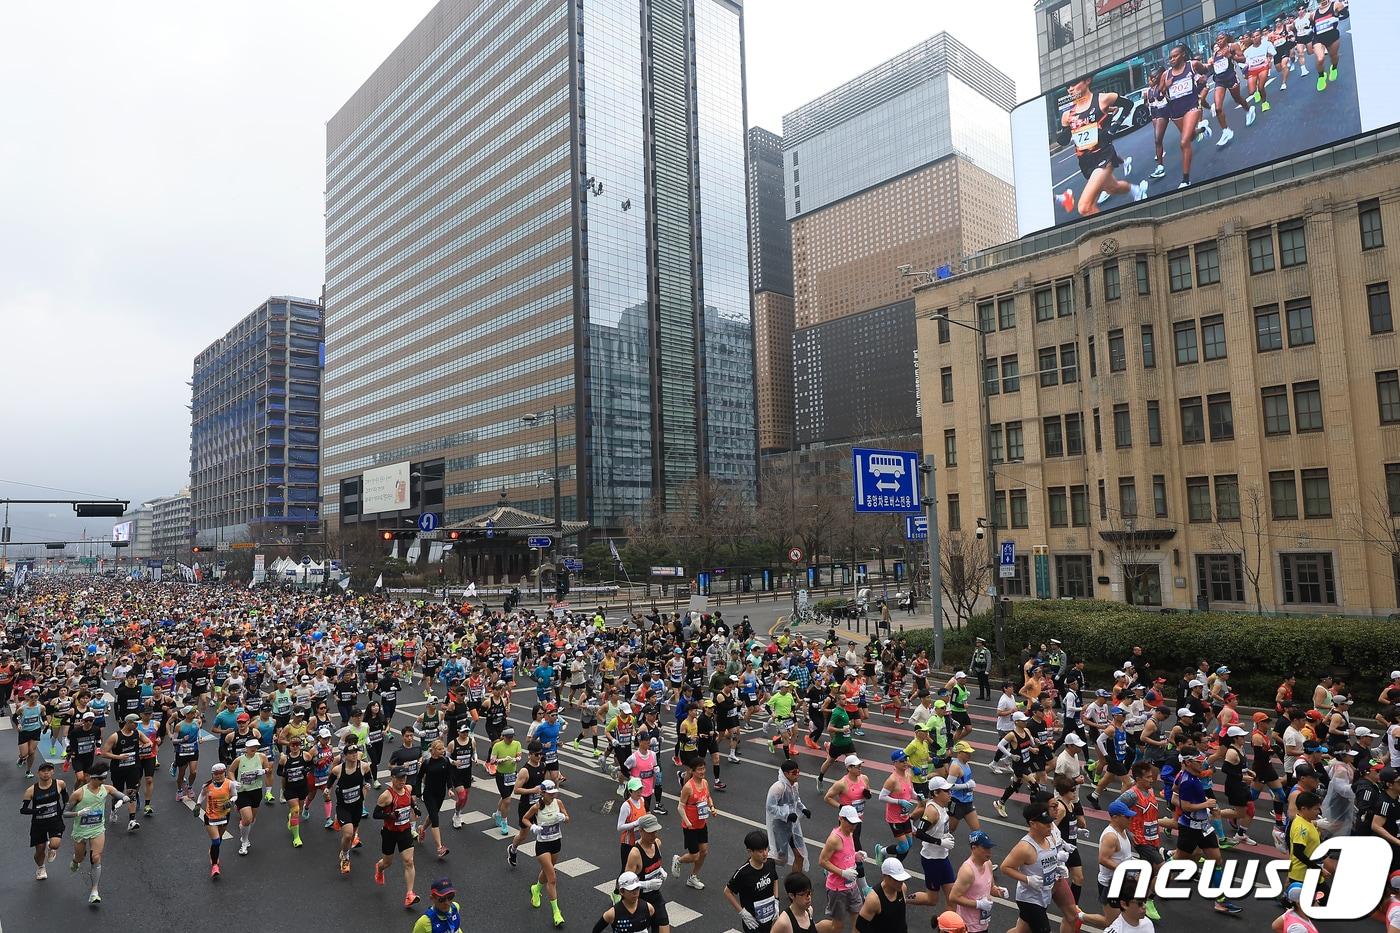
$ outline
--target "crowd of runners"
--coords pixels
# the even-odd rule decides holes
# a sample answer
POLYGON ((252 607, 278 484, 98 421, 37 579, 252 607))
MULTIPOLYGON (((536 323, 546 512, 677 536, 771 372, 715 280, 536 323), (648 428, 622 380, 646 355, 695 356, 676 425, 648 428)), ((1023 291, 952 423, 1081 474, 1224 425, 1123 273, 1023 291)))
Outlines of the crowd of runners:
POLYGON ((416 893, 419 860, 441 870, 450 850, 441 815, 458 827, 471 795, 488 795, 509 864, 493 868, 480 842, 460 854, 480 873, 518 871, 532 905, 565 924, 555 872, 575 820, 600 820, 597 810, 572 813, 561 792, 574 768, 612 776, 601 809, 619 840, 612 906, 587 918, 595 931, 668 933, 667 886, 706 887, 707 863, 720 859, 723 895, 743 933, 905 933, 919 906, 937 931, 1071 932, 1086 923, 1118 933, 1153 931, 1163 912, 1133 884, 1110 897, 1115 870, 1126 861, 1151 874, 1169 859, 1205 860, 1199 871, 1220 877, 1223 850, 1242 845, 1280 849, 1290 859, 1289 886, 1276 908, 1218 898, 1213 909, 1288 933, 1316 930, 1301 895, 1308 872, 1321 870, 1323 894, 1336 862, 1312 854, 1326 837, 1350 834, 1384 837, 1391 849, 1391 886, 1371 913, 1389 933, 1400 933, 1400 669, 1384 685, 1282 680, 1272 711, 1242 712, 1226 666, 1215 660, 1165 678, 1137 649, 1106 684, 1088 684, 1083 661, 1053 639, 1025 649, 1013 679, 993 681, 994 658, 980 640, 965 672, 933 672, 926 655, 896 643, 764 637, 715 615, 607 617, 602 611, 541 613, 231 586, 32 578, 20 593, 0 597, 0 708, 13 724, 37 882, 57 858, 86 875, 89 902, 99 905, 106 833, 137 832, 157 807, 191 801, 207 834, 209 878, 221 878, 224 835, 246 857, 255 843, 303 848, 303 830, 317 821, 334 836, 337 871, 350 875, 365 834, 376 885, 403 877, 403 907, 421 912, 417 932, 460 929, 461 908, 446 876, 416 893), (762 729, 775 777, 742 852, 711 853, 709 825, 725 806, 726 775, 762 729), (1026 826, 1017 842, 1000 849, 980 824, 978 770, 1011 774, 994 807, 998 820, 1026 826), (907 728, 878 767, 861 759, 856 743, 876 712, 907 728), (972 691, 995 707, 996 747, 973 745, 972 691), (824 759, 815 781, 802 775, 800 746, 824 759), (416 716, 397 709, 402 690, 425 691, 416 716), (1095 846, 1082 848, 1090 815, 1108 821, 1095 846), (1084 885, 1098 888, 1097 911, 1080 908, 1084 885), (1380 712, 1352 718, 1354 700, 1380 712))
MULTIPOLYGON (((1132 157, 1120 157, 1112 142, 1113 128, 1120 124, 1120 110, 1130 105, 1119 93, 1095 91, 1091 74, 1068 85, 1069 106, 1061 114, 1057 140, 1060 145, 1072 145, 1085 183, 1078 195, 1070 186, 1056 196, 1064 212, 1088 216, 1099 212, 1099 205, 1115 194, 1130 194, 1135 201, 1146 198, 1151 181, 1166 177, 1165 150, 1169 127, 1174 129, 1180 152, 1180 188, 1190 187, 1196 146, 1214 136, 1216 149, 1224 148, 1236 137, 1230 109, 1242 110, 1244 127, 1251 128, 1274 108, 1268 85, 1277 79, 1279 95, 1288 91, 1289 79, 1296 68, 1296 80, 1315 76, 1315 90, 1322 93, 1342 79, 1341 35, 1351 10, 1342 0, 1312 0, 1280 13, 1271 23, 1239 32, 1218 31, 1209 50, 1193 49, 1185 43, 1171 47, 1163 61, 1149 62, 1142 101, 1154 131, 1155 167, 1149 175, 1134 183, 1132 157)), ((1282 129, 1267 122, 1254 132, 1296 133, 1300 128, 1282 129)), ((1288 98, 1275 95, 1280 104, 1288 98)))

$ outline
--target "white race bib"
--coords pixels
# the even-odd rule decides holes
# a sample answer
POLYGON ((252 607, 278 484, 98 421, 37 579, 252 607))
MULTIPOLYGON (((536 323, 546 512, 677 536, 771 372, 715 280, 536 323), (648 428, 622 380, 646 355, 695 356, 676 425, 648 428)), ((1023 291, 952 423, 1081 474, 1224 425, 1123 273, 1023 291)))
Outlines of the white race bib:
POLYGON ((1225 58, 1218 58, 1214 60, 1213 66, 1215 74, 1224 74, 1229 70, 1231 63, 1229 59, 1225 58))
POLYGON ((1094 148, 1098 145, 1099 133, 1099 127, 1095 124, 1080 128, 1072 133, 1072 140, 1077 149, 1090 149, 1094 148))

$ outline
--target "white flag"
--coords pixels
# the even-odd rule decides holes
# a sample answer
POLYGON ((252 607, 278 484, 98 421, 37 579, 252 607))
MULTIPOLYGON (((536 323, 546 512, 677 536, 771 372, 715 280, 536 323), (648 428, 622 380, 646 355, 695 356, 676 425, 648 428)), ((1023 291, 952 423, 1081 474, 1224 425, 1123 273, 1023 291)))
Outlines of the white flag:
POLYGON ((350 586, 350 579, 348 575, 342 577, 339 582, 339 584, 343 591, 348 591, 350 586))
POLYGON ((383 589, 383 574, 381 573, 378 577, 374 585, 375 589, 383 589))
POLYGON ((466 592, 466 596, 473 598, 477 597, 477 589, 474 581, 469 583, 466 592))
POLYGON ((611 557, 616 562, 620 562, 621 558, 613 540, 609 537, 608 542, 611 557))

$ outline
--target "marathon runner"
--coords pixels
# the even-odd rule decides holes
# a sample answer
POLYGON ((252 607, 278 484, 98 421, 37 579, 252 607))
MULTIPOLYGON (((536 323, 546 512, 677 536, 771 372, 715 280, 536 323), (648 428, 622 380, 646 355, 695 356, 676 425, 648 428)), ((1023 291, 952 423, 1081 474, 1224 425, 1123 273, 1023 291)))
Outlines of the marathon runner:
POLYGON ((1067 90, 1072 102, 1061 118, 1057 141, 1062 145, 1073 144, 1080 169, 1087 183, 1076 201, 1072 188, 1067 188, 1058 198, 1066 213, 1077 210, 1082 217, 1099 213, 1099 204, 1109 196, 1116 194, 1130 194, 1135 201, 1146 198, 1148 182, 1132 184, 1125 180, 1132 172, 1131 158, 1125 160, 1119 157, 1109 137, 1110 120, 1118 107, 1119 94, 1109 92, 1097 93, 1092 89, 1093 75, 1086 75, 1069 84, 1067 90), (1117 178, 1113 173, 1121 166, 1124 178, 1117 178))

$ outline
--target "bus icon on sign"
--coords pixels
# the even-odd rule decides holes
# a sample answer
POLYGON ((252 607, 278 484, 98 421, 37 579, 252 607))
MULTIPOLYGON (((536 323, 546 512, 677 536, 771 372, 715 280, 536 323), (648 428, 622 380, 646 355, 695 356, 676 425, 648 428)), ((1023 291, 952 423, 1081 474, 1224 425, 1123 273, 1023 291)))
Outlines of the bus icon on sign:
POLYGON ((883 478, 887 476, 892 476, 897 480, 904 477, 906 470, 904 457, 887 454, 870 454, 868 461, 868 472, 877 478, 876 488, 883 490, 894 490, 900 488, 899 482, 886 483, 883 478))

